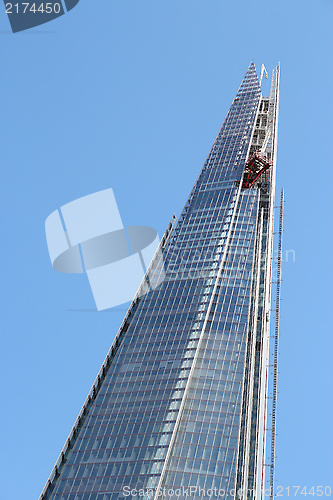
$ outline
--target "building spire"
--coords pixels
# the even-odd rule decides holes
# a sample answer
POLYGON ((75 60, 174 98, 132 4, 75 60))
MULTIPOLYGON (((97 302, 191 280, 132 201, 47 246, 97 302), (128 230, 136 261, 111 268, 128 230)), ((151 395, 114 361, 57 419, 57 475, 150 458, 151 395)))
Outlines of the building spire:
POLYGON ((240 98, 244 95, 250 92, 258 92, 261 96, 261 90, 257 73, 255 65, 252 59, 243 79, 236 95, 236 99, 240 98))

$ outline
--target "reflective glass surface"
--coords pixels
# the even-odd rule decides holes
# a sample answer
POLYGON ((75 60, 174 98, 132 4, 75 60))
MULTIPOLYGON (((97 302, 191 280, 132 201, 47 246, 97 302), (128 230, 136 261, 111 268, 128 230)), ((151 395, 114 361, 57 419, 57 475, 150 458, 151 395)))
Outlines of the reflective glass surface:
POLYGON ((83 418, 55 479, 47 490, 45 498, 56 500, 114 500, 120 498, 138 498, 127 493, 130 489, 191 486, 206 489, 215 487, 229 491, 235 486, 241 424, 242 398, 246 365, 248 324, 259 204, 259 190, 241 190, 239 185, 246 161, 261 95, 254 65, 251 64, 180 217, 172 237, 163 254, 165 279, 156 289, 141 297, 95 397, 83 418))

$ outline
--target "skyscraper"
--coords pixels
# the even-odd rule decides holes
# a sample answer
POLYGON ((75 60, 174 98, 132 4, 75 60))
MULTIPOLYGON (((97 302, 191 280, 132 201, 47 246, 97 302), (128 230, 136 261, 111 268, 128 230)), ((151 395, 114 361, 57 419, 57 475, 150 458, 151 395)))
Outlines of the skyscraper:
POLYGON ((260 498, 264 480, 266 415, 273 224, 279 81, 279 66, 273 70, 270 96, 262 97, 260 85, 265 70, 263 66, 259 80, 254 64, 251 63, 177 223, 171 221, 139 291, 133 301, 40 498, 56 500, 107 500, 145 498, 260 498), (149 284, 162 273, 163 281, 154 289, 149 284))

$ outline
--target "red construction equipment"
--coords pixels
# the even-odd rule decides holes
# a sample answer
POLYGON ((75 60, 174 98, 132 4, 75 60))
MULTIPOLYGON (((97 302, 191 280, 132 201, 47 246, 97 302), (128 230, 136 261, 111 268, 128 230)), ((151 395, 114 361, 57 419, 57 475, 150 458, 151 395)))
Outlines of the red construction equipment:
POLYGON ((247 162, 245 166, 243 178, 242 188, 250 188, 263 173, 265 173, 265 181, 266 179, 266 171, 273 165, 271 161, 265 156, 259 152, 255 152, 250 158, 247 162))

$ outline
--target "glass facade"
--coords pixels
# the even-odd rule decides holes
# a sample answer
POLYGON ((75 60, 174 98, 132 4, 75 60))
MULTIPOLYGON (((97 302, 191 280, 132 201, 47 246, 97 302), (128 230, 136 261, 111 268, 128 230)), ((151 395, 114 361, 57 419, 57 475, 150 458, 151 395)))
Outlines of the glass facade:
MULTIPOLYGON (((258 488, 258 477, 262 474, 265 389, 262 381, 266 372, 269 280, 274 179, 275 128, 268 128, 269 119, 267 114, 261 146, 271 162, 271 170, 249 189, 244 189, 242 183, 245 165, 259 135, 262 122, 258 122, 263 101, 255 66, 251 63, 175 228, 156 258, 157 262, 150 271, 146 285, 161 271, 163 262, 164 279, 157 288, 136 299, 101 370, 96 383, 42 494, 40 499, 65 500, 113 500, 124 498, 143 498, 172 498, 172 492, 179 488, 176 498, 188 498, 186 488, 190 488, 191 498, 212 498, 210 490, 216 488, 214 495, 230 499, 235 496, 235 489, 258 488), (270 139, 264 144, 265 134, 270 139)), ((275 91, 268 99, 275 126, 277 101, 275 91)), ((253 498, 254 493, 245 492, 244 497, 253 498)))

